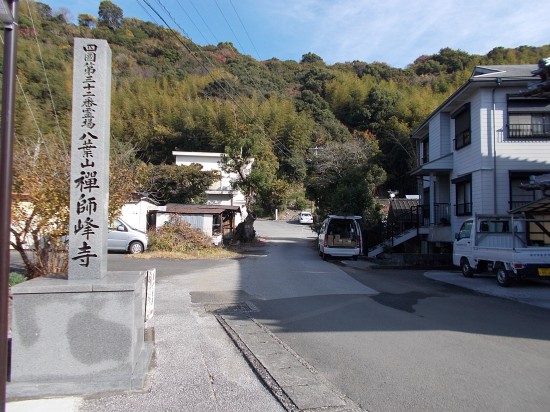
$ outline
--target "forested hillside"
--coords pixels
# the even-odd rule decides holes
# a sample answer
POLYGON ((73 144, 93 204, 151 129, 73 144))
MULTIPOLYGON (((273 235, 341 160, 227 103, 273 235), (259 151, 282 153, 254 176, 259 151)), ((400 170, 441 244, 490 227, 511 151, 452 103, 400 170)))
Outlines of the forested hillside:
POLYGON ((550 56, 550 46, 507 49, 497 47, 483 57, 447 48, 432 56, 420 56, 405 69, 393 68, 382 62, 347 62, 327 66, 320 56, 305 51, 301 62, 277 60, 258 61, 241 53, 229 42, 201 48, 176 32, 151 23, 123 17, 123 11, 111 2, 102 2, 97 16, 79 15, 78 24, 69 23, 46 4, 21 2, 18 66, 20 85, 17 98, 16 140, 28 150, 17 152, 32 155, 29 145, 59 147, 62 141, 68 142, 70 136, 73 37, 105 38, 112 48, 113 82, 111 127, 113 146, 122 158, 119 164, 135 171, 137 160, 156 165, 173 163, 172 150, 238 152, 255 158, 254 169, 249 183, 255 188, 257 212, 267 212, 296 200, 303 204, 305 193, 325 211, 337 204, 356 213, 372 207, 373 192, 386 196, 388 189, 398 190, 401 194, 416 193, 415 181, 407 174, 415 165, 414 148, 408 138, 410 131, 469 77, 474 66, 480 64, 535 64, 541 57, 550 56), (328 163, 326 147, 351 162, 339 169, 321 170, 319 158, 328 163), (354 157, 345 147, 363 151, 366 155, 354 157), (353 188, 371 192, 364 195, 351 192, 353 188), (127 156, 134 153, 136 160, 127 156))

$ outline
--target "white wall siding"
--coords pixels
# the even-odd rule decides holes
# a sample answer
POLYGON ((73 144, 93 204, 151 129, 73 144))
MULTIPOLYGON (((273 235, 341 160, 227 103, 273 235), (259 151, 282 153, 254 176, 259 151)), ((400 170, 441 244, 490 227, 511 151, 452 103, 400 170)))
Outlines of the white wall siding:
POLYGON ((496 212, 498 213, 498 210, 495 210, 495 202, 494 189, 495 183, 493 170, 482 170, 479 174, 481 192, 473 205, 472 213, 485 214, 492 214, 496 212))
POLYGON ((128 203, 122 206, 120 214, 120 218, 134 228, 143 231, 147 231, 147 223, 146 219, 148 210, 158 210, 163 208, 143 199, 138 202, 128 203))
POLYGON ((429 161, 433 161, 441 157, 440 152, 441 154, 441 146, 440 146, 442 138, 440 125, 441 123, 440 119, 441 117, 441 113, 432 119, 429 124, 429 161))
POLYGON ((196 163, 203 165, 203 170, 208 171, 217 170, 221 170, 218 162, 221 160, 222 154, 220 153, 215 153, 185 152, 181 152, 181 154, 175 153, 175 159, 176 165, 190 165, 196 163))
POLYGON ((481 156, 477 150, 476 151, 474 145, 468 145, 454 152, 453 158, 454 162, 454 166, 452 176, 454 178, 466 175, 472 173, 473 171, 480 170, 481 164, 481 156))
POLYGON ((440 144, 439 153, 439 157, 441 157, 451 153, 451 140, 452 142, 450 123, 451 123, 450 114, 448 113, 440 113, 439 117, 440 121, 439 128, 439 139, 440 144))
POLYGON ((450 125, 451 121, 449 113, 440 113, 432 119, 429 124, 429 160, 432 161, 436 160, 450 153, 451 153, 451 129, 450 125))

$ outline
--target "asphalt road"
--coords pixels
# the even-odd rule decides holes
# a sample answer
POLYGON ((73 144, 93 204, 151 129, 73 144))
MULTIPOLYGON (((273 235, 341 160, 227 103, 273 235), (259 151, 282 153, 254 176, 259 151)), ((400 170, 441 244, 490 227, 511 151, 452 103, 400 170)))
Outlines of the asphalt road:
MULTIPOLYGON (((369 411, 548 411, 550 403, 550 311, 546 309, 479 293, 429 278, 421 270, 382 270, 352 265, 347 266, 338 261, 322 262, 314 246, 315 232, 293 222, 257 221, 257 235, 268 238, 267 246, 253 250, 244 258, 213 261, 146 260, 145 267, 157 267, 158 282, 169 276, 179 276, 184 293, 188 293, 197 309, 206 305, 225 305, 237 302, 245 302, 258 309, 253 316, 335 387, 354 402, 369 411)), ((117 254, 109 254, 109 270, 144 269, 144 261, 117 254)))
MULTIPOLYGON (((265 266, 270 268, 270 284, 274 286, 273 277, 281 279, 286 285, 278 290, 307 290, 311 293, 294 293, 284 297, 272 297, 254 302, 261 311, 256 317, 349 397, 364 408, 371 411, 441 411, 445 410, 546 411, 550 402, 550 322, 548 310, 486 295, 435 281, 424 276, 424 271, 355 269, 334 263, 323 264, 307 242, 285 240, 270 249, 265 266), (312 277, 303 274, 304 268, 313 268, 312 277), (285 275, 299 267, 294 278, 285 275), (326 285, 340 278, 340 285, 326 285), (348 273, 346 278, 340 269, 348 273)), ((245 262, 246 273, 253 273, 254 262, 245 262)))
POLYGON ((313 234, 298 226, 281 222, 258 222, 257 231, 271 235, 269 253, 263 258, 243 260, 240 270, 242 285, 260 311, 254 316, 321 373, 343 393, 369 411, 441 411, 445 410, 546 411, 550 402, 550 322, 548 310, 486 295, 432 280, 424 276, 424 271, 398 270, 359 270, 340 265, 337 261, 322 262, 312 245, 313 234))

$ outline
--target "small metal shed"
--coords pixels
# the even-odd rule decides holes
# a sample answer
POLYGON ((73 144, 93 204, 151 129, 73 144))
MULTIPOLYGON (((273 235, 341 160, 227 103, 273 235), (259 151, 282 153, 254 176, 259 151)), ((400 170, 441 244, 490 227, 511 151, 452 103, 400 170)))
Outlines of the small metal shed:
POLYGON ((240 206, 216 205, 198 205, 178 204, 170 203, 165 206, 165 210, 152 210, 148 212, 148 229, 158 228, 168 222, 172 216, 177 215, 187 222, 193 227, 201 230, 206 234, 214 238, 220 237, 220 239, 231 236, 236 228, 234 223, 236 214, 241 212, 240 206))

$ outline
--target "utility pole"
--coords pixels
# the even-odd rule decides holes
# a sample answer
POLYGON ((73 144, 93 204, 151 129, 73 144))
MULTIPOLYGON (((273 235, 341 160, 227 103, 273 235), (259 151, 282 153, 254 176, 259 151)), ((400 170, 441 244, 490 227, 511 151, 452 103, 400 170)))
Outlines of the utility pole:
POLYGON ((8 314, 9 292, 10 237, 11 215, 11 197, 13 177, 12 164, 13 160, 14 120, 16 76, 17 39, 18 35, 17 25, 18 17, 18 0, 0 0, 0 17, 4 26, 4 44, 3 67, 0 154, 0 340, 0 411, 4 412, 6 407, 6 392, 8 349, 8 314))

